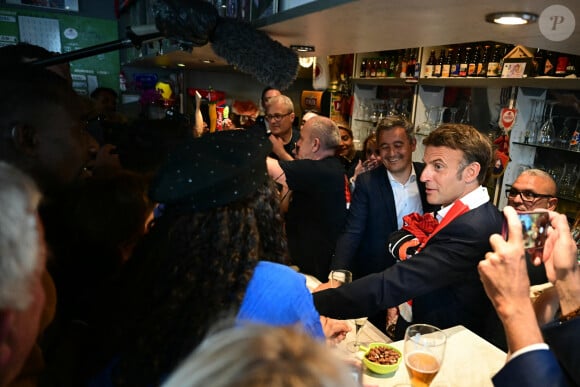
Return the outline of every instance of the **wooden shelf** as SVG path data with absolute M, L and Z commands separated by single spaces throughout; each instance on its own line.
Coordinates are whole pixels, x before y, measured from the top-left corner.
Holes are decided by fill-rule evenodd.
M 540 78 L 463 78 L 422 78 L 418 80 L 395 78 L 352 78 L 353 83 L 364 85 L 395 86 L 414 86 L 415 84 L 429 86 L 444 87 L 448 86 L 453 87 L 496 87 L 500 88 L 512 86 L 547 89 L 557 89 L 580 90 L 580 79 L 568 78 L 546 77 Z

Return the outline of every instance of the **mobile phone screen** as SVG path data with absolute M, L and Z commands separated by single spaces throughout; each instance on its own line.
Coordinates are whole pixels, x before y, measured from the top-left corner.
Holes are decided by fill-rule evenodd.
M 524 248 L 527 252 L 533 255 L 537 251 L 541 251 L 543 248 L 546 240 L 549 223 L 549 215 L 547 211 L 537 212 L 522 212 L 518 214 L 522 227 L 522 232 Z M 508 228 L 507 223 L 504 219 L 503 232 L 503 236 L 507 241 L 508 233 Z

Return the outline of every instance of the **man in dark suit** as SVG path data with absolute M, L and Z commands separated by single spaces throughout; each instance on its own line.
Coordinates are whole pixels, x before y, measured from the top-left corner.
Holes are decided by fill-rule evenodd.
M 423 168 L 423 163 L 412 163 L 412 154 L 416 147 L 416 140 L 414 136 L 412 123 L 395 115 L 384 120 L 377 127 L 377 144 L 384 167 L 379 167 L 358 176 L 346 224 L 337 243 L 336 252 L 332 262 L 332 269 L 349 269 L 353 274 L 353 280 L 372 273 L 380 272 L 393 265 L 396 261 L 387 252 L 388 235 L 401 228 L 403 216 L 413 212 L 431 211 L 435 209 L 426 202 L 425 185 L 418 180 Z
M 431 211 L 435 209 L 426 202 L 425 185 L 418 180 L 423 168 L 423 163 L 412 163 L 412 154 L 417 147 L 412 123 L 399 116 L 390 116 L 379 123 L 376 133 L 377 145 L 383 165 L 358 176 L 346 224 L 337 242 L 336 252 L 331 265 L 332 269 L 349 269 L 353 274 L 353 280 L 372 273 L 380 272 L 393 265 L 396 261 L 387 251 L 388 236 L 402 227 L 403 216 L 413 212 Z M 387 323 L 386 309 L 368 318 L 377 327 L 386 333 Z
M 486 260 L 479 262 L 479 270 L 486 292 L 493 303 L 504 326 L 510 351 L 508 362 L 493 378 L 494 385 L 500 387 L 517 384 L 524 386 L 555 386 L 580 385 L 580 353 L 573 343 L 578 337 L 580 330 L 580 268 L 577 262 L 577 248 L 569 229 L 566 216 L 550 211 L 550 222 L 551 226 L 541 260 L 544 264 L 548 277 L 556 289 L 561 313 L 560 318 L 545 325 L 540 330 L 529 295 L 529 281 L 526 265 L 528 258 L 524 253 L 521 223 L 513 207 L 507 207 L 503 210 L 508 222 L 509 238 L 507 242 L 499 235 L 491 235 L 490 240 L 493 251 L 486 254 Z M 534 264 L 540 264 L 540 258 L 534 259 Z
M 437 216 L 439 224 L 421 239 L 417 254 L 388 268 L 381 272 L 369 275 L 337 288 L 314 293 L 315 304 L 321 314 L 335 318 L 346 319 L 372 315 L 381 310 L 398 305 L 412 299 L 412 323 L 428 323 L 443 328 L 461 324 L 496 345 L 505 348 L 505 339 L 499 319 L 479 280 L 477 265 L 490 248 L 488 237 L 492 234 L 502 232 L 502 216 L 490 201 L 487 191 L 483 186 L 492 157 L 491 142 L 473 127 L 459 124 L 444 124 L 427 136 L 422 143 L 426 146 L 424 157 L 425 165 L 420 178 L 426 187 L 427 202 L 441 206 Z M 403 338 L 404 321 L 398 319 L 395 338 Z

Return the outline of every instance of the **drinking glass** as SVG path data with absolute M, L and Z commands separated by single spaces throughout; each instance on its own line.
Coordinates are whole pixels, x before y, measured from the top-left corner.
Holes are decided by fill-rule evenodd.
M 426 120 L 417 127 L 417 132 L 420 133 L 426 134 L 430 133 L 433 129 L 435 124 L 431 121 L 431 117 L 432 113 L 436 107 L 434 106 L 426 106 L 425 109 L 425 116 Z
M 547 103 L 549 107 L 549 112 L 548 117 L 541 127 L 539 133 L 538 143 L 544 145 L 551 145 L 555 138 L 555 128 L 553 120 L 553 108 L 557 101 L 549 101 Z
M 351 352 L 357 352 L 361 344 L 359 340 L 360 333 L 363 327 L 366 323 L 368 318 L 366 317 L 360 317 L 362 318 L 358 318 L 354 319 L 355 327 L 355 340 L 351 342 L 347 343 L 347 349 Z
M 332 270 L 330 276 L 330 284 L 332 288 L 337 287 L 342 285 L 348 283 L 352 282 L 352 274 L 350 271 L 346 270 Z
M 538 139 L 538 134 L 540 123 L 538 117 L 538 113 L 541 109 L 540 110 L 540 105 L 543 101 L 540 99 L 531 99 L 531 113 L 528 120 L 526 124 L 526 129 L 525 129 L 523 142 L 527 144 L 535 144 Z
M 434 326 L 426 324 L 415 324 L 408 327 L 405 334 L 404 343 L 404 354 L 405 364 L 409 375 L 410 381 L 412 387 L 428 387 L 436 376 L 440 369 L 444 356 L 446 341 L 446 334 L 438 328 Z

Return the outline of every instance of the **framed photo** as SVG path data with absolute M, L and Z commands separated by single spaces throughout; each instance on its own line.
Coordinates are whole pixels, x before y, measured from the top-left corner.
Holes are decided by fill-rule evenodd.
M 24 6 L 28 6 L 60 10 L 67 11 L 72 11 L 79 12 L 78 4 L 78 0 L 6 0 L 6 4 L 11 4 Z
M 524 78 L 528 76 L 532 68 L 532 58 L 505 58 L 503 66 L 501 73 L 501 78 Z

